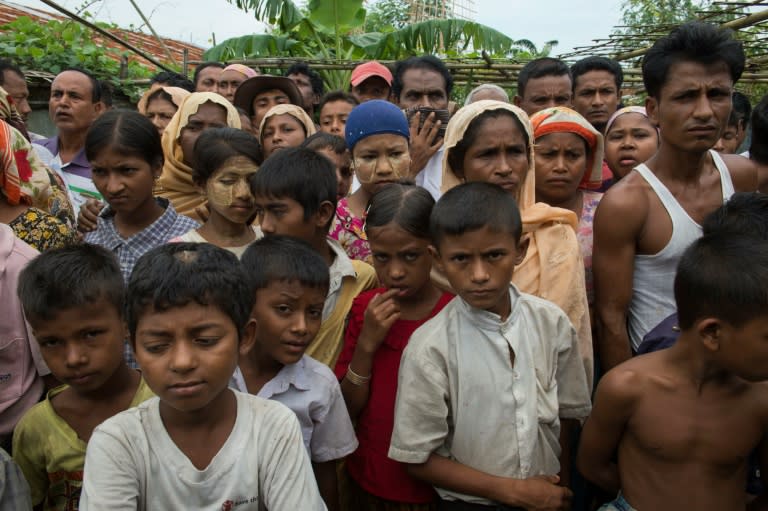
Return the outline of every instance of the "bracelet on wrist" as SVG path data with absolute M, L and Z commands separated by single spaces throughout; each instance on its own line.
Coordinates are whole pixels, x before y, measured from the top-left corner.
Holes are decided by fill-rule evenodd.
M 352 370 L 351 366 L 349 366 L 345 376 L 347 380 L 351 383 L 356 386 L 361 386 L 366 384 L 371 380 L 371 375 L 366 376 L 362 376 L 358 374 Z

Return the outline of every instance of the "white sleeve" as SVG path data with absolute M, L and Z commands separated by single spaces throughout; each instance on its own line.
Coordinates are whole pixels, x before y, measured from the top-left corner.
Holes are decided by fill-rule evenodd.
M 281 405 L 264 415 L 264 423 L 259 433 L 260 454 L 259 459 L 259 479 L 260 491 L 265 507 L 271 511 L 294 511 L 298 510 L 317 511 L 325 511 L 326 507 L 320 495 L 308 455 L 304 443 L 298 420 L 293 412 Z
M 102 425 L 95 429 L 88 443 L 85 460 L 82 489 L 79 506 L 80 511 L 100 511 L 104 510 L 117 511 L 125 510 L 135 511 L 139 509 L 140 493 L 140 487 L 139 468 L 126 442 L 118 436 L 104 430 Z

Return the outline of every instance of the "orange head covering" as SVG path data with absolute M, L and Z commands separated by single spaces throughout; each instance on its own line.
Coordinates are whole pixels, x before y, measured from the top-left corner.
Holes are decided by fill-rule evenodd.
M 534 134 L 536 140 L 548 134 L 555 133 L 572 133 L 578 135 L 586 141 L 590 151 L 586 171 L 583 176 L 579 188 L 598 189 L 602 184 L 602 169 L 604 154 L 604 138 L 586 119 L 575 111 L 565 107 L 559 106 L 545 109 L 534 114 L 531 118 Z
M 201 220 L 195 210 L 206 202 L 198 187 L 194 184 L 192 176 L 192 169 L 186 162 L 180 142 L 181 131 L 188 123 L 190 117 L 196 113 L 201 105 L 210 102 L 223 107 L 226 111 L 227 125 L 240 130 L 241 126 L 239 114 L 229 101 L 219 94 L 210 92 L 196 92 L 188 95 L 181 103 L 177 111 L 167 126 L 162 136 L 162 143 L 165 160 L 162 173 L 157 183 L 156 194 L 170 200 L 177 212 L 197 220 Z
M 503 110 L 510 112 L 522 125 L 528 140 L 528 169 L 515 197 L 521 212 L 523 231 L 529 241 L 526 257 L 514 272 L 512 282 L 523 292 L 535 295 L 555 303 L 567 314 L 577 333 L 580 352 L 590 386 L 592 381 L 592 342 L 586 291 L 583 261 L 575 232 L 577 217 L 572 211 L 535 202 L 535 168 L 533 128 L 526 114 L 516 106 L 503 102 L 491 100 L 481 100 L 461 108 L 449 121 L 444 141 L 442 192 L 447 191 L 461 182 L 449 164 L 448 154 L 460 142 L 471 123 L 485 112 Z

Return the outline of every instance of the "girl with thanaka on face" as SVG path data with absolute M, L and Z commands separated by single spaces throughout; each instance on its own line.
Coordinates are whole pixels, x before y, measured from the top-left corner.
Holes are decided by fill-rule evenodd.
M 577 333 L 580 351 L 590 389 L 593 376 L 593 355 L 591 331 L 584 276 L 584 267 L 576 236 L 578 220 L 572 211 L 536 202 L 535 189 L 535 168 L 533 130 L 527 115 L 519 108 L 507 103 L 490 100 L 481 100 L 464 107 L 453 116 L 446 131 L 442 186 L 443 193 L 463 182 L 481 181 L 499 185 L 515 198 L 522 215 L 523 233 L 529 240 L 527 252 L 521 263 L 515 270 L 512 282 L 522 291 L 553 302 L 567 314 Z
M 147 91 L 138 102 L 137 109 L 141 114 L 146 116 L 155 126 L 161 136 L 180 106 L 184 99 L 191 93 L 184 89 L 177 87 L 159 87 Z
M 615 182 L 627 175 L 636 166 L 645 162 L 656 153 L 660 142 L 658 128 L 651 123 L 644 107 L 636 106 L 631 106 L 620 109 L 612 115 L 606 126 L 605 145 L 605 159 L 613 173 Z
M 335 368 L 350 415 L 357 420 L 358 449 L 347 458 L 346 468 L 352 480 L 352 509 L 402 509 L 412 511 L 427 511 L 434 508 L 435 492 L 429 485 L 414 478 L 407 473 L 405 465 L 388 458 L 387 453 L 394 425 L 394 415 L 398 371 L 403 353 L 414 331 L 438 313 L 454 296 L 435 287 L 430 278 L 432 259 L 429 248 L 432 243 L 429 230 L 429 218 L 435 201 L 428 191 L 414 184 L 389 184 L 373 196 L 369 205 L 365 228 L 373 255 L 373 264 L 382 287 L 361 293 L 355 300 L 349 314 L 343 349 Z
M 535 141 L 536 187 L 536 201 L 572 211 L 577 217 L 579 221 L 576 234 L 584 261 L 588 301 L 592 305 L 594 296 L 591 264 L 593 239 L 592 226 L 595 211 L 603 194 L 587 190 L 599 186 L 602 181 L 603 137 L 587 120 L 575 111 L 565 107 L 555 107 L 539 111 L 531 117 Z
M 200 136 L 195 144 L 195 160 L 197 164 L 193 171 L 193 178 L 206 197 L 210 214 L 207 221 L 199 228 L 190 231 L 170 241 L 207 242 L 225 249 L 241 257 L 245 250 L 256 238 L 256 234 L 249 221 L 254 216 L 255 207 L 248 180 L 258 169 L 261 162 L 261 149 L 255 138 L 249 134 L 233 128 L 216 128 L 207 130 Z
M 276 151 L 284 148 L 300 146 L 305 139 L 317 132 L 314 122 L 302 108 L 292 104 L 281 104 L 273 107 L 266 113 L 259 126 L 260 140 L 264 153 L 264 158 L 267 158 Z
M 372 100 L 361 104 L 353 109 L 347 120 L 345 131 L 347 145 L 350 149 L 352 158 L 352 167 L 360 185 L 350 196 L 339 200 L 333 224 L 330 231 L 330 236 L 339 241 L 350 258 L 372 262 L 370 248 L 363 228 L 366 207 L 374 194 L 386 185 L 408 176 L 411 162 L 409 150 L 409 139 L 410 135 L 408 122 L 402 111 L 393 104 L 383 100 Z

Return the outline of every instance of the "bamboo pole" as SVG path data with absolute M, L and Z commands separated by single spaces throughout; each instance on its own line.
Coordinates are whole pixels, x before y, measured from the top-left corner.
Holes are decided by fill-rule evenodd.
M 152 34 L 162 47 L 164 50 L 170 62 L 175 62 L 175 58 L 173 56 L 171 51 L 165 42 L 157 33 L 147 17 L 144 14 L 135 1 L 136 0 L 129 0 L 145 24 L 149 29 Z

